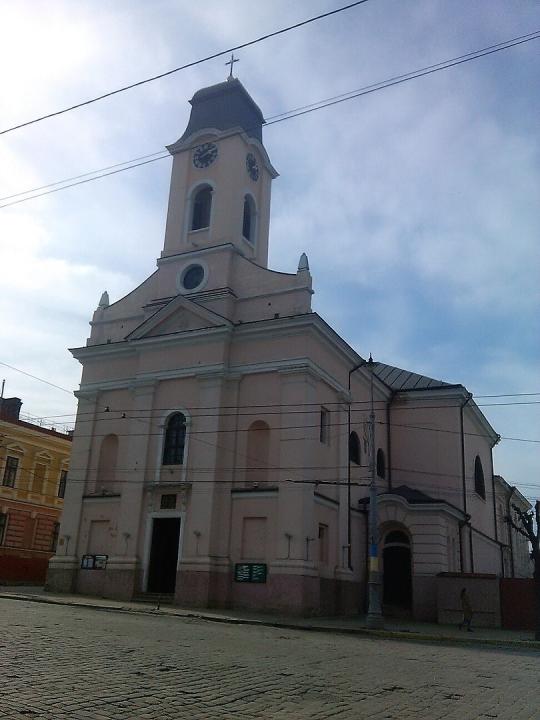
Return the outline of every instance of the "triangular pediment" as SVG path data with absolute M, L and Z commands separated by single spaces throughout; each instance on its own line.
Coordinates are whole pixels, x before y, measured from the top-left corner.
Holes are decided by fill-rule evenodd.
M 146 320 L 127 336 L 128 341 L 138 339 L 191 331 L 199 329 L 230 326 L 231 322 L 227 319 L 182 295 L 178 295 L 170 301 L 153 315 Z

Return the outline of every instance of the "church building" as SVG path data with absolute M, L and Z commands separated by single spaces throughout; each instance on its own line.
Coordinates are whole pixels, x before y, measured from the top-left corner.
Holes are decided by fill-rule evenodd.
M 155 271 L 128 295 L 111 304 L 105 291 L 94 314 L 87 344 L 71 351 L 83 368 L 71 461 L 56 555 L 50 561 L 47 585 L 50 590 L 129 599 L 153 592 L 184 606 L 253 608 L 303 614 L 362 613 L 366 605 L 369 456 L 365 432 L 373 399 L 379 520 L 379 563 L 385 608 L 398 607 L 419 619 L 436 619 L 438 573 L 504 573 L 504 543 L 498 536 L 492 451 L 499 438 L 465 388 L 378 362 L 368 363 L 311 308 L 313 290 L 308 258 L 303 253 L 292 273 L 277 272 L 268 267 L 271 185 L 278 175 L 262 142 L 263 114 L 239 80 L 231 77 L 227 81 L 195 92 L 187 130 L 168 149 L 173 159 L 164 246 Z

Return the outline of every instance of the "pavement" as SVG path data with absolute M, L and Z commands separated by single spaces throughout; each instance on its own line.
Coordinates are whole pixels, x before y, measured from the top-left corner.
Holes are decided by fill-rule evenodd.
M 453 625 L 417 622 L 404 618 L 384 618 L 384 628 L 377 630 L 367 628 L 366 616 L 314 617 L 306 618 L 275 614 L 254 612 L 246 610 L 222 610 L 183 608 L 175 605 L 159 605 L 141 601 L 124 602 L 90 596 L 51 593 L 37 586 L 0 586 L 0 599 L 21 600 L 114 612 L 149 615 L 157 615 L 204 620 L 219 623 L 260 626 L 286 629 L 343 634 L 354 634 L 399 640 L 508 647 L 540 650 L 540 641 L 535 641 L 533 632 L 508 630 L 499 628 L 473 627 L 473 632 L 469 633 Z
M 324 624 L 321 632 L 270 626 L 262 619 L 204 612 L 202 619 L 165 608 L 159 611 L 104 601 L 90 603 L 88 598 L 44 598 L 32 591 L 26 598 L 21 590 L 15 599 L 0 595 L 0 720 L 156 720 L 403 720 L 538 720 L 539 674 L 537 650 L 526 647 L 487 647 L 469 642 L 407 642 L 387 636 L 383 639 L 348 630 L 340 635 Z

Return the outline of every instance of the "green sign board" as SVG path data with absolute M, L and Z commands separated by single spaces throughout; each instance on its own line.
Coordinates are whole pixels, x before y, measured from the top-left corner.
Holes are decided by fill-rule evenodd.
M 236 582 L 266 583 L 267 573 L 267 565 L 263 563 L 237 563 L 235 566 L 235 571 L 234 578 Z

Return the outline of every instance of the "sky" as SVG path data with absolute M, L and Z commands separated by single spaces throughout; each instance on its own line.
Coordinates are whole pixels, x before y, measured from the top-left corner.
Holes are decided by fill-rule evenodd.
M 314 286 L 314 307 L 361 355 L 467 387 L 475 396 L 508 395 L 476 400 L 502 438 L 540 439 L 540 395 L 517 395 L 540 392 L 539 363 L 540 175 L 540 39 L 486 57 L 266 128 L 263 143 L 280 175 L 273 186 L 269 267 L 295 273 L 300 253 L 308 253 Z M 89 321 L 105 288 L 113 303 L 152 273 L 163 243 L 171 162 L 170 158 L 0 210 L 0 380 L 6 378 L 5 395 L 23 398 L 23 411 L 62 426 L 73 421 L 81 368 L 67 350 L 85 344 Z M 93 2 L 82 0 L 0 0 L 0 130 L 193 61 L 345 4 L 337 0 L 207 0 L 203 4 L 184 0 Z M 360 6 L 242 50 L 234 72 L 268 117 L 540 29 L 539 0 L 370 0 Z M 0 136 L 0 198 L 162 150 L 181 136 L 189 119 L 189 100 L 197 89 L 226 79 L 224 56 L 88 106 Z M 495 470 L 531 498 L 540 496 L 539 443 L 503 439 L 494 450 Z M 12 370 L 6 364 L 49 381 L 61 390 Z

